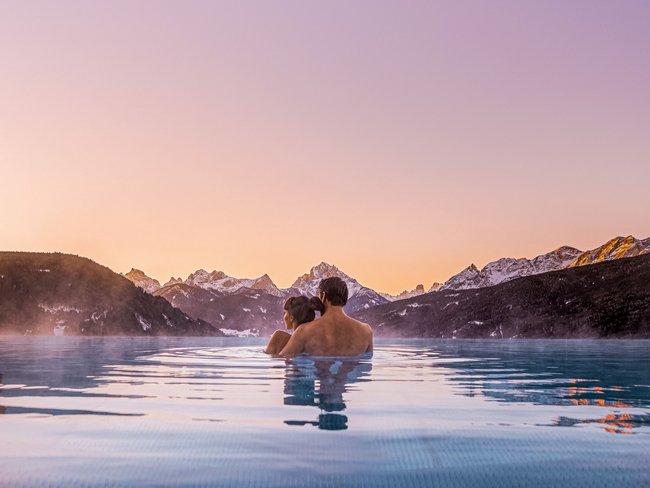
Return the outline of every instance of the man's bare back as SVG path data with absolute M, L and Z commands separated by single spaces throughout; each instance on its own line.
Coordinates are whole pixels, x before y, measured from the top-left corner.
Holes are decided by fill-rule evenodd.
M 373 350 L 373 335 L 370 326 L 351 318 L 345 314 L 342 307 L 334 306 L 329 306 L 323 316 L 309 323 L 303 325 L 294 332 L 286 346 L 281 350 L 280 355 L 295 355 L 303 353 L 320 356 L 356 356 Z

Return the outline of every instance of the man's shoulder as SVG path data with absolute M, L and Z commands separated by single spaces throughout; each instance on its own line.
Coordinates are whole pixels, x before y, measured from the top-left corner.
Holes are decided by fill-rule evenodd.
M 302 324 L 294 331 L 294 334 L 298 332 L 302 335 L 313 333 L 313 332 L 320 322 L 321 322 L 322 318 L 320 317 L 312 321 Z
M 358 327 L 362 328 L 370 332 L 372 332 L 372 329 L 370 325 L 366 323 L 360 321 L 356 319 L 350 317 L 350 318 L 357 326 Z
M 307 327 L 307 329 L 312 329 L 319 324 L 325 321 L 324 317 L 322 316 L 317 318 L 316 318 L 312 321 L 304 324 L 302 325 Z

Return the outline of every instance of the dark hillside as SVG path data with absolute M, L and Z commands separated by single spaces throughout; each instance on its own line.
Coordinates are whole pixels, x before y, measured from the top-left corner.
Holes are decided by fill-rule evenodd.
M 86 258 L 59 253 L 0 252 L 0 333 L 18 334 L 111 335 L 223 335 L 208 322 L 193 319 L 160 297 L 155 297 L 138 288 L 129 280 Z
M 490 287 L 465 290 L 444 290 L 355 312 L 352 316 L 372 325 L 378 336 L 469 338 L 492 337 L 496 338 L 609 337 L 650 337 L 650 254 L 638 256 L 524 277 Z

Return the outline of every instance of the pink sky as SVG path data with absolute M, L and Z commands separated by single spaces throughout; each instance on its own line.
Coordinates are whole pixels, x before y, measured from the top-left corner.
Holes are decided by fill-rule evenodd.
M 203 268 L 246 278 L 268 273 L 282 287 L 321 261 L 332 262 L 367 286 L 391 293 L 446 279 L 471 263 L 481 266 L 500 257 L 532 257 L 563 245 L 590 249 L 617 235 L 650 236 L 650 2 L 522 2 L 518 1 L 446 2 L 161 2 L 29 2 L 4 0 L 0 5 L 0 241 L 2 250 L 59 251 L 83 255 L 122 273 L 135 266 L 162 281 Z

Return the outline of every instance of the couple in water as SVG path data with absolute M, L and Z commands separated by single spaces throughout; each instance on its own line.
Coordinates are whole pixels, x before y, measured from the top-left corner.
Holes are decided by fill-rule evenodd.
M 319 297 L 294 296 L 287 299 L 284 306 L 284 321 L 287 329 L 293 330 L 293 334 L 280 330 L 275 331 L 270 340 L 265 351 L 269 354 L 277 354 L 285 356 L 291 356 L 303 353 L 316 356 L 354 356 L 373 351 L 373 335 L 370 326 L 347 316 L 343 309 L 348 299 L 348 289 L 346 283 L 338 277 L 331 277 L 321 281 L 318 288 Z M 320 312 L 321 316 L 316 319 L 315 311 Z

